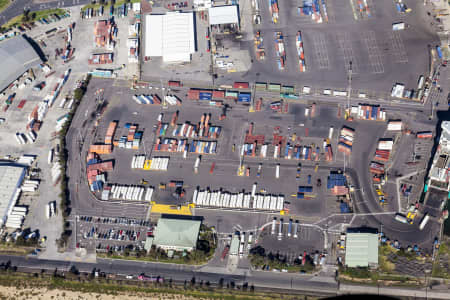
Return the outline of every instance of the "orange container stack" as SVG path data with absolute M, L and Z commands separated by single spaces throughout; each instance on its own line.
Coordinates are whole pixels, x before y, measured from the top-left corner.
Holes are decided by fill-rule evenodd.
M 96 145 L 91 145 L 89 149 L 89 152 L 91 152 L 99 154 L 111 154 L 112 152 L 112 146 L 110 143 L 109 145 L 103 144 L 94 144 Z
M 112 140 L 116 130 L 117 126 L 117 121 L 111 121 L 109 125 L 106 133 L 105 140 L 105 144 L 112 144 Z

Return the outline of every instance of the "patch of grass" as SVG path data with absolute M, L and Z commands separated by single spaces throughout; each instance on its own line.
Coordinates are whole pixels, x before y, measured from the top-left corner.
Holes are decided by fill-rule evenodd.
M 86 5 L 82 7 L 82 11 L 84 11 L 89 8 L 97 9 L 101 7 L 102 5 L 106 8 L 109 8 L 111 4 L 111 2 L 106 1 L 103 3 L 91 3 Z M 140 3 L 140 0 L 129 0 L 131 1 L 123 0 L 118 0 L 120 1 L 115 1 L 114 6 L 116 8 L 124 4 L 125 3 Z
M 54 14 L 61 15 L 66 13 L 67 12 L 63 9 L 58 8 L 54 9 L 44 10 L 33 12 L 28 13 L 28 21 L 25 22 L 34 22 L 42 18 L 46 18 L 50 15 Z M 24 14 L 15 17 L 10 20 L 2 26 L 0 28 L 3 32 L 20 25 L 24 23 Z M 3 0 L 0 0 L 0 4 Z
M 436 258 L 433 264 L 432 272 L 432 276 L 441 278 L 450 279 L 450 270 L 444 266 L 441 265 L 441 263 L 447 263 L 447 265 L 450 265 L 450 241 L 446 241 L 441 243 L 440 247 L 436 256 Z
M 28 288 L 37 288 L 49 290 L 58 289 L 64 297 L 65 291 L 74 291 L 84 293 L 114 295 L 120 298 L 126 299 L 128 295 L 135 295 L 139 294 L 142 298 L 148 297 L 153 298 L 157 297 L 161 299 L 183 299 L 183 296 L 187 298 L 204 299 L 223 299 L 236 300 L 253 299 L 257 300 L 261 299 L 298 299 L 298 295 L 281 294 L 262 292 L 255 292 L 253 285 L 239 290 L 235 289 L 213 288 L 208 284 L 190 283 L 184 285 L 172 285 L 172 282 L 162 284 L 126 281 L 118 280 L 112 280 L 96 278 L 95 279 L 82 276 L 75 278 L 71 278 L 47 275 L 43 276 L 34 276 L 33 274 L 23 273 L 0 272 L 0 285 L 18 288 L 18 290 Z M 308 297 L 308 299 L 318 299 L 317 297 Z
M 10 5 L 11 1 L 9 0 L 0 0 L 0 12 L 2 12 L 4 10 Z

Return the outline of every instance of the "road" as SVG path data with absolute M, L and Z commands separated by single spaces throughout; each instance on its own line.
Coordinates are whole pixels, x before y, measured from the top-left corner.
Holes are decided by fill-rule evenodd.
M 9 20 L 23 13 L 24 10 L 28 9 L 32 12 L 41 10 L 46 9 L 61 8 L 65 8 L 78 5 L 83 5 L 91 2 L 88 0 L 72 0 L 58 1 L 54 1 L 43 3 L 35 3 L 31 0 L 16 0 L 8 7 L 2 12 L 0 14 L 0 26 L 4 24 Z
M 19 270 L 31 270 L 38 272 L 43 269 L 50 271 L 57 269 L 61 271 L 67 271 L 74 265 L 81 273 L 90 273 L 95 268 L 108 274 L 131 275 L 135 276 L 145 272 L 148 275 L 161 276 L 166 279 L 171 279 L 176 282 L 190 281 L 194 276 L 197 282 L 202 281 L 206 282 L 208 281 L 213 285 L 218 283 L 222 277 L 225 285 L 233 281 L 236 285 L 241 285 L 246 282 L 250 285 L 274 289 L 305 291 L 317 293 L 318 290 L 323 295 L 336 295 L 337 291 L 337 284 L 332 278 L 326 277 L 319 277 L 311 275 L 279 273 L 254 271 L 247 274 L 238 275 L 234 274 L 223 274 L 220 272 L 202 271 L 200 267 L 184 265 L 137 262 L 131 261 L 103 259 L 97 259 L 97 263 L 87 263 L 52 260 L 44 260 L 35 258 L 14 256 L 0 256 L 0 261 L 3 262 L 11 261 L 12 266 L 17 266 Z
M 440 292 L 436 287 L 434 290 L 422 288 L 376 287 L 372 286 L 339 284 L 331 277 L 296 274 L 265 272 L 253 271 L 245 275 L 223 274 L 212 272 L 204 272 L 198 267 L 170 264 L 148 263 L 129 261 L 102 259 L 97 260 L 97 263 L 85 263 L 65 261 L 45 260 L 27 257 L 9 256 L 0 256 L 0 262 L 10 261 L 12 266 L 17 266 L 19 271 L 38 272 L 44 269 L 50 272 L 56 269 L 66 272 L 74 265 L 81 273 L 91 273 L 95 267 L 102 272 L 120 275 L 136 275 L 142 273 L 149 275 L 161 276 L 174 282 L 189 282 L 194 277 L 197 282 L 210 282 L 214 287 L 222 278 L 224 286 L 231 282 L 239 286 L 246 282 L 257 290 L 261 288 L 292 293 L 300 292 L 320 296 L 330 296 L 342 294 L 377 294 L 408 297 L 429 297 L 435 299 L 450 299 L 450 295 L 446 291 Z

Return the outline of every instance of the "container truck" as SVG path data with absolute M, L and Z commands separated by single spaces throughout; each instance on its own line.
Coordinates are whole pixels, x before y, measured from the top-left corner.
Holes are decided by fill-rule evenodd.
M 279 228 L 278 235 L 277 239 L 280 240 L 282 239 L 283 221 L 283 219 L 280 219 L 279 224 Z
M 53 157 L 54 151 L 52 147 L 49 151 L 48 156 L 48 164 L 51 164 L 53 160 Z
M 275 176 L 278 180 L 280 176 L 280 164 L 277 164 L 276 167 L 276 172 Z
M 427 212 L 426 214 L 425 212 L 424 216 L 421 221 L 419 225 L 419 229 L 422 230 L 424 229 L 430 218 L 430 217 Z
M 276 226 L 276 217 L 274 217 L 272 223 L 271 230 L 271 234 L 273 235 L 275 234 Z
M 298 227 L 299 223 L 298 220 L 296 220 L 294 226 L 294 231 L 293 236 L 294 238 L 298 238 Z
M 399 222 L 407 224 L 408 222 L 407 218 L 403 214 L 397 213 L 396 212 L 395 219 L 395 220 L 399 221 Z
M 288 232 L 287 236 L 290 237 L 291 237 L 292 229 L 292 224 L 293 222 L 291 218 L 289 221 L 288 230 Z

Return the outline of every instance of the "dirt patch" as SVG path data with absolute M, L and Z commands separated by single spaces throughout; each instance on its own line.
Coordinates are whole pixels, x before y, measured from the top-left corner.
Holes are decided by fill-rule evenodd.
M 2 286 L 0 293 L 0 298 L 5 299 L 12 299 L 23 300 L 30 299 L 51 300 L 64 299 L 68 300 L 72 299 L 81 300 L 118 300 L 122 299 L 135 300 L 139 300 L 144 298 L 149 300 L 158 299 L 192 300 L 196 298 L 193 297 L 188 297 L 183 295 L 171 294 L 166 294 L 162 293 L 158 294 L 140 294 L 138 293 L 134 295 L 124 293 L 115 295 L 110 295 L 94 293 L 87 293 L 70 291 L 55 289 L 51 290 L 44 288 L 19 289 L 15 287 L 8 287 Z

